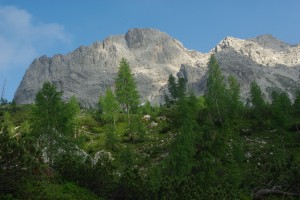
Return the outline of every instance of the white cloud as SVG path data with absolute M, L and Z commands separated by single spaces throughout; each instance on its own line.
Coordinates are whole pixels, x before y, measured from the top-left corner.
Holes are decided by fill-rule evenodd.
M 26 68 L 31 61 L 42 53 L 41 51 L 56 44 L 60 44 L 62 43 L 67 44 L 71 43 L 70 35 L 67 33 L 62 25 L 55 23 L 46 24 L 37 22 L 33 19 L 32 15 L 25 10 L 20 9 L 14 6 L 0 6 L 0 69 L 6 69 L 18 67 Z

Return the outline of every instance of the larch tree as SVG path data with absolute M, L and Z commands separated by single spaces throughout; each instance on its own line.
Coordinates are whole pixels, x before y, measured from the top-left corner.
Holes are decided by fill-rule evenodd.
M 228 107 L 228 113 L 230 113 L 229 117 L 232 119 L 236 119 L 241 111 L 243 106 L 240 95 L 240 86 L 236 79 L 235 80 L 234 76 L 230 75 L 228 78 L 228 89 L 226 93 L 227 93 Z
M 264 117 L 266 114 L 267 103 L 265 101 L 263 97 L 263 94 L 260 87 L 259 86 L 255 81 L 253 81 L 250 86 L 250 98 L 251 110 L 255 119 L 257 120 L 258 124 L 260 124 L 261 125 L 264 120 Z
M 103 115 L 104 119 L 113 124 L 113 125 L 115 129 L 116 120 L 117 122 L 120 110 L 119 104 L 113 92 L 109 87 L 107 90 L 106 88 L 106 92 L 104 97 L 100 98 Z
M 178 106 L 176 108 L 176 121 L 175 121 L 178 133 L 177 134 L 174 141 L 171 146 L 170 156 L 166 160 L 166 167 L 165 165 L 166 174 L 171 177 L 182 178 L 189 174 L 194 164 L 195 146 L 195 142 L 194 144 L 195 139 L 197 124 L 196 119 L 197 113 L 197 99 L 192 93 L 189 97 L 185 97 L 181 98 L 178 102 Z
M 122 58 L 116 80 L 115 81 L 115 89 L 116 97 L 121 106 L 127 114 L 128 118 L 128 122 L 130 123 L 129 116 L 130 113 L 134 113 L 137 109 L 139 104 L 139 96 L 134 78 L 129 65 L 126 59 Z
M 272 99 L 271 110 L 275 121 L 274 125 L 281 129 L 283 129 L 287 128 L 288 125 L 292 119 L 291 120 L 292 112 L 292 104 L 287 93 L 285 92 L 280 93 L 274 92 L 272 94 Z
M 70 137 L 74 134 L 75 124 L 75 120 L 74 119 L 78 113 L 78 108 L 74 99 L 68 103 L 62 102 L 62 92 L 57 91 L 55 86 L 49 82 L 45 82 L 41 90 L 36 94 L 35 103 L 32 112 L 31 124 L 32 132 L 38 140 L 40 147 L 45 149 L 49 163 L 52 164 L 53 159 L 58 148 L 62 147 L 66 137 Z
M 119 114 L 120 110 L 119 104 L 113 92 L 109 87 L 106 91 L 105 96 L 100 98 L 100 104 L 102 108 L 102 115 L 105 120 L 109 123 L 106 132 L 106 140 L 105 142 L 107 147 L 108 147 L 112 150 L 116 149 L 115 148 L 115 144 L 117 140 L 115 133 L 116 126 L 116 122 L 118 119 Z
M 208 107 L 210 114 L 211 117 L 213 121 L 218 121 L 219 123 L 223 123 L 226 117 L 226 86 L 223 75 L 222 74 L 218 63 L 213 54 L 210 58 L 208 69 L 207 89 L 207 93 L 206 95 Z

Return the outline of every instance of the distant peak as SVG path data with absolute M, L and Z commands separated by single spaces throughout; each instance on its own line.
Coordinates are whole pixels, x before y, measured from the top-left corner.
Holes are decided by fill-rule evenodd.
M 138 48 L 141 46 L 148 45 L 146 44 L 160 42 L 164 39 L 169 38 L 171 37 L 165 33 L 160 31 L 156 29 L 150 28 L 134 28 L 129 30 L 128 30 L 127 34 L 126 32 L 125 38 L 129 48 Z
M 222 50 L 222 49 L 226 49 L 232 47 L 238 46 L 243 40 L 229 36 L 226 37 L 218 43 L 216 47 L 212 50 L 216 53 Z
M 291 47 L 291 45 L 287 43 L 283 42 L 272 35 L 270 34 L 263 34 L 265 35 L 261 35 L 254 38 L 248 39 L 248 41 L 251 41 L 256 43 L 266 48 L 269 48 L 277 51 L 281 51 L 286 50 Z

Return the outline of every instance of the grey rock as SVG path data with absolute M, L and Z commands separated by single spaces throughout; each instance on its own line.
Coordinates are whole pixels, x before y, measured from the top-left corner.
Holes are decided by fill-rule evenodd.
M 14 99 L 18 104 L 29 104 L 34 102 L 35 95 L 46 80 L 55 84 L 58 89 L 64 92 L 63 98 L 66 100 L 73 96 L 77 98 L 83 107 L 96 107 L 99 95 L 103 95 L 107 87 L 113 87 L 120 61 L 123 57 L 128 60 L 137 83 L 142 102 L 148 100 L 154 104 L 162 103 L 169 74 L 179 77 L 183 77 L 187 80 L 189 89 L 200 95 L 204 93 L 206 89 L 207 65 L 211 54 L 215 54 L 222 70 L 226 77 L 230 74 L 234 75 L 241 85 L 243 99 L 248 97 L 250 83 L 254 80 L 261 86 L 267 98 L 275 88 L 288 92 L 291 98 L 300 84 L 299 80 L 300 74 L 300 45 L 290 45 L 280 41 L 269 35 L 260 36 L 253 39 L 243 40 L 231 37 L 227 37 L 208 53 L 202 53 L 186 49 L 181 43 L 168 35 L 155 29 L 131 29 L 124 35 L 110 36 L 102 42 L 96 42 L 89 46 L 82 46 L 67 55 L 56 55 L 52 57 L 43 56 L 34 60 L 27 70 L 15 94 Z

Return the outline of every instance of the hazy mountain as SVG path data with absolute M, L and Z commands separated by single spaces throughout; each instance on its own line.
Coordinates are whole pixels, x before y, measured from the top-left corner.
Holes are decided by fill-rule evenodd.
M 273 90 L 287 91 L 291 97 L 300 85 L 300 45 L 291 45 L 280 41 L 270 35 L 264 35 L 251 39 L 244 40 L 231 37 L 227 37 L 208 53 L 203 53 L 186 49 L 180 42 L 166 34 L 154 29 L 131 29 L 124 35 L 110 36 L 102 42 L 96 42 L 89 46 L 82 46 L 67 55 L 56 55 L 52 57 L 43 56 L 34 60 L 26 72 L 14 96 L 16 103 L 21 104 L 26 104 L 34 102 L 35 94 L 42 86 L 45 81 L 49 81 L 55 84 L 59 90 L 64 91 L 64 98 L 69 99 L 74 94 L 84 107 L 94 107 L 98 100 L 99 95 L 104 93 L 106 87 L 113 87 L 114 82 L 121 58 L 127 58 L 135 77 L 142 101 L 148 100 L 154 103 L 162 102 L 169 74 L 185 77 L 188 82 L 188 88 L 194 90 L 196 94 L 204 94 L 206 82 L 207 65 L 210 55 L 214 53 L 225 75 L 233 74 L 241 84 L 243 98 L 247 97 L 250 84 L 254 79 L 261 86 L 267 98 Z

